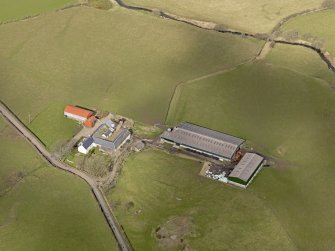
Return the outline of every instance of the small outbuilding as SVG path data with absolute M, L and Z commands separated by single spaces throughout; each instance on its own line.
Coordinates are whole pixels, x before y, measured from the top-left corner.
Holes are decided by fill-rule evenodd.
M 85 127 L 89 127 L 90 128 L 94 127 L 95 124 L 97 120 L 97 118 L 93 116 L 90 117 L 86 120 L 83 122 L 83 124 Z
M 140 140 L 138 140 L 134 143 L 133 148 L 136 152 L 137 152 L 141 151 L 145 146 L 144 142 Z
M 260 170 L 262 166 L 264 158 L 261 156 L 255 153 L 246 153 L 242 158 L 239 163 L 235 166 L 233 170 L 228 177 L 228 183 L 230 183 L 236 185 L 240 187 L 245 188 L 249 185 Z

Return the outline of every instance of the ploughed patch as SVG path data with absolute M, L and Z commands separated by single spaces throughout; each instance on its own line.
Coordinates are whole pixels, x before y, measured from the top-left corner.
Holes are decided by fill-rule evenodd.
M 193 235 L 194 229 L 193 219 L 188 216 L 178 216 L 176 217 L 170 218 L 167 222 L 160 226 L 155 229 L 155 236 L 161 246 L 169 249 L 172 248 L 178 248 L 178 250 L 188 251 L 192 250 L 186 239 L 187 236 Z

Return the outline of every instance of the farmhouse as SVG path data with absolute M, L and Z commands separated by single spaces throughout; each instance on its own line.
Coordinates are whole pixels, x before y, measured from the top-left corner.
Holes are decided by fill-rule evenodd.
M 248 186 L 259 171 L 261 169 L 264 158 L 254 153 L 246 153 L 235 167 L 228 177 L 228 183 L 229 183 L 245 188 Z
M 89 137 L 85 139 L 82 144 L 79 145 L 78 150 L 80 153 L 87 154 L 90 150 L 96 146 L 92 137 Z
M 103 150 L 108 151 L 115 151 L 119 149 L 126 141 L 130 139 L 131 135 L 130 131 L 126 128 L 122 128 L 121 126 L 116 129 L 114 123 L 108 120 L 103 124 L 98 127 L 91 136 L 85 139 L 78 147 L 78 151 L 86 155 L 93 147 L 98 147 Z
M 93 112 L 85 109 L 74 106 L 69 105 L 65 107 L 64 113 L 64 117 L 76 120 L 80 122 L 83 122 L 90 118 L 93 114 Z
M 166 131 L 161 135 L 161 141 L 173 144 L 176 147 L 182 148 L 202 154 L 208 156 L 216 158 L 222 161 L 226 159 L 227 160 L 231 160 L 239 149 L 241 144 L 244 143 L 244 140 L 233 136 L 202 127 L 189 123 L 183 122 L 177 126 Z

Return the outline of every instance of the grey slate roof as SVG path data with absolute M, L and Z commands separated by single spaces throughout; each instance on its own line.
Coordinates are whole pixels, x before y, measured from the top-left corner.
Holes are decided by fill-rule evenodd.
M 83 142 L 83 145 L 82 146 L 86 149 L 87 149 L 94 143 L 94 139 L 91 137 L 86 138 Z
M 118 149 L 118 148 L 130 134 L 131 134 L 129 130 L 124 128 L 120 129 L 120 130 L 117 135 L 113 140 L 104 139 L 99 137 L 99 130 L 104 127 L 105 127 L 105 124 L 103 124 L 96 130 L 92 137 L 94 141 L 94 143 L 101 146 L 102 148 L 110 150 L 114 150 Z
M 244 141 L 244 140 L 233 136 L 202 127 L 192 124 L 184 122 L 175 127 L 171 132 L 165 131 L 161 136 L 161 138 L 169 140 L 179 144 L 183 145 L 206 152 L 218 156 L 230 159 L 234 154 L 238 148 Z
M 98 137 L 93 136 L 94 142 L 96 144 L 101 146 L 102 148 L 110 150 L 114 150 L 116 149 L 113 141 L 105 140 Z
M 130 131 L 126 129 L 122 129 L 119 133 L 117 137 L 115 138 L 114 143 L 116 149 L 121 145 L 130 134 Z
M 255 171 L 259 166 L 262 162 L 264 158 L 254 153 L 246 153 L 230 174 L 229 177 L 233 177 L 238 178 L 246 182 L 249 180 Z

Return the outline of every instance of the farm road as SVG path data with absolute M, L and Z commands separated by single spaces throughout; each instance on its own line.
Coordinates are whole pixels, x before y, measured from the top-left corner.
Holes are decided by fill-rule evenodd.
M 72 168 L 61 162 L 54 157 L 47 150 L 41 141 L 7 108 L 7 106 L 0 101 L 0 112 L 8 122 L 28 140 L 36 149 L 43 157 L 45 160 L 53 166 L 60 169 L 73 174 L 81 178 L 90 186 L 93 193 L 103 213 L 108 224 L 113 232 L 121 250 L 124 251 L 131 251 L 132 249 L 130 244 L 120 227 L 115 218 L 112 214 L 108 205 L 96 183 L 93 179 L 84 173 L 76 169 Z

